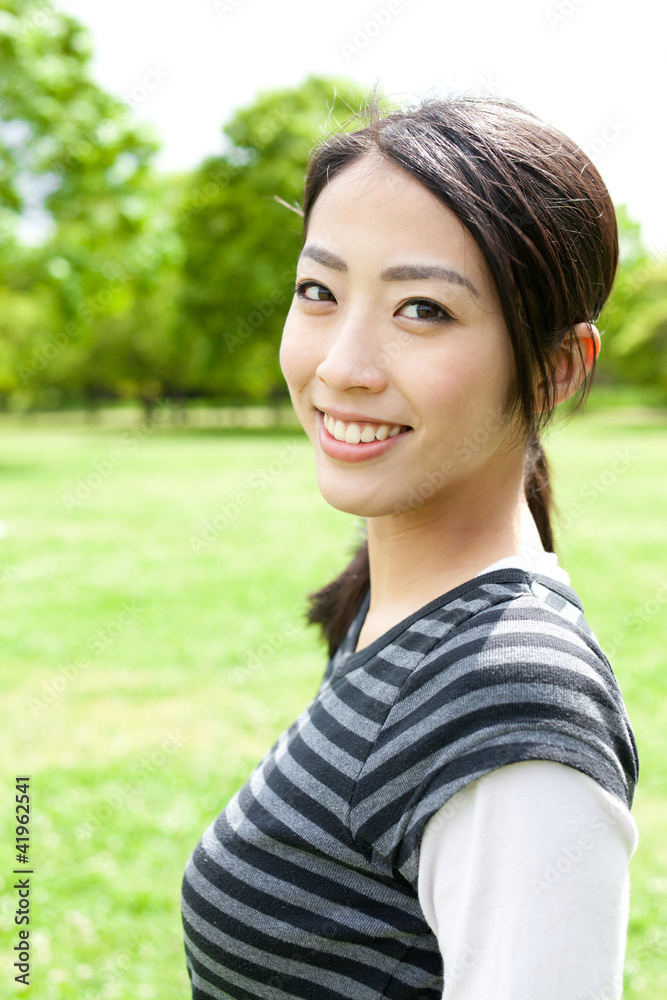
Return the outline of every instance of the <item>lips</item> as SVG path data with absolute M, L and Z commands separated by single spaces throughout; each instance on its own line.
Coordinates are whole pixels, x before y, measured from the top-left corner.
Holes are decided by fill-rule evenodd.
M 372 458 L 382 454 L 399 442 L 412 430 L 409 426 L 387 422 L 371 421 L 360 418 L 343 420 L 340 415 L 323 411 L 317 411 L 320 427 L 320 443 L 326 455 L 348 462 L 357 462 Z

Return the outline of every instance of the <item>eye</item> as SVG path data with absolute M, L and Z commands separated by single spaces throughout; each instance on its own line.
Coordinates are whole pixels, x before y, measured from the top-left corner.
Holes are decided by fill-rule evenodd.
M 430 322 L 449 322 L 454 319 L 444 308 L 434 301 L 426 299 L 412 299 L 399 308 L 398 313 L 403 315 L 407 318 Z
M 310 302 L 335 301 L 332 293 L 324 286 L 311 280 L 299 282 L 295 285 L 295 294 L 303 300 Z M 312 292 L 314 294 L 307 294 Z

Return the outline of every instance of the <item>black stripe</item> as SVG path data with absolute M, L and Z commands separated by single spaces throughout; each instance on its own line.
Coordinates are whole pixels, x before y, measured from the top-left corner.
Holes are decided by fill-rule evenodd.
M 229 947 L 215 944 L 183 920 L 193 947 L 186 946 L 188 972 L 194 980 L 193 998 L 211 1000 L 198 978 L 235 1000 L 270 1000 L 280 988 L 286 995 L 307 1000 L 357 1000 L 366 991 L 397 1000 L 439 1000 L 442 988 L 442 961 L 436 940 L 422 915 L 417 893 L 419 841 L 430 818 L 451 796 L 482 774 L 522 760 L 552 760 L 582 771 L 630 807 L 638 775 L 637 747 L 616 678 L 586 623 L 576 593 L 548 578 L 509 568 L 480 576 L 431 602 L 359 652 L 351 651 L 368 606 L 368 592 L 341 647 L 329 662 L 313 703 L 271 748 L 235 799 L 244 822 L 235 832 L 224 810 L 212 826 L 223 852 L 214 859 L 199 843 L 183 878 L 183 900 L 214 938 L 216 930 L 229 936 Z M 304 973 L 272 973 L 263 962 L 240 957 L 234 940 L 273 957 L 281 970 L 289 960 Z M 190 881 L 196 870 L 203 883 L 237 901 L 235 914 L 205 899 Z M 336 990 L 307 981 L 308 969 L 334 970 L 342 977 Z M 292 928 L 295 943 L 269 932 L 271 916 Z M 251 991 L 230 982 L 232 970 L 253 982 Z M 213 963 L 213 972 L 193 955 L 195 945 Z M 334 698 L 354 729 L 336 720 Z M 325 903 L 322 916 L 312 912 L 313 895 Z M 280 813 L 280 803 L 291 806 L 293 817 Z M 278 879 L 279 892 L 268 888 L 267 879 Z M 435 629 L 417 627 L 421 620 L 437 624 Z M 377 959 L 357 956 L 361 946 Z M 253 884 L 248 884 L 246 866 L 254 872 Z M 318 739 L 327 740 L 320 756 Z M 399 663 L 404 651 L 409 665 Z

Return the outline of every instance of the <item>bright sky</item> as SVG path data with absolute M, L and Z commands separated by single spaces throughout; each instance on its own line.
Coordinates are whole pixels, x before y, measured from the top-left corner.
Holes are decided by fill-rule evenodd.
M 578 141 L 596 163 L 616 203 L 625 202 L 642 225 L 644 239 L 653 249 L 667 251 L 667 199 L 664 195 L 667 132 L 665 128 L 664 38 L 660 9 L 653 0 L 500 0 L 337 0 L 333 4 L 310 0 L 128 0 L 55 0 L 59 7 L 89 26 L 96 54 L 92 72 L 98 82 L 108 90 L 127 99 L 139 117 L 156 125 L 164 147 L 157 164 L 166 170 L 194 167 L 205 155 L 223 151 L 220 128 L 236 109 L 251 103 L 259 90 L 297 85 L 310 74 L 349 78 L 369 87 L 377 80 L 386 93 L 399 100 L 443 95 L 454 89 L 490 91 L 516 100 Z

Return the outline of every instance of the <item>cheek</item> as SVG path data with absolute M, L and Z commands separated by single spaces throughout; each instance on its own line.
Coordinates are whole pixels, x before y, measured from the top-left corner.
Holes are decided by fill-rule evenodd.
M 479 405 L 480 396 L 487 397 L 490 389 L 486 369 L 464 348 L 456 352 L 448 352 L 446 357 L 421 358 L 419 364 L 411 367 L 413 384 L 417 387 L 419 400 L 433 412 L 443 411 L 451 415 L 461 409 L 467 410 L 469 406 Z
M 418 405 L 423 411 L 444 424 L 447 431 L 454 433 L 468 433 L 479 426 L 487 427 L 504 425 L 505 419 L 508 385 L 512 373 L 511 357 L 502 345 L 493 344 L 493 350 L 481 350 L 478 345 L 460 342 L 458 350 L 448 350 L 446 356 L 432 356 L 429 360 L 424 359 L 412 373 L 414 386 L 418 386 Z
M 283 331 L 279 355 L 280 366 L 291 393 L 300 391 L 311 376 L 313 368 L 313 361 L 307 348 L 307 342 L 303 337 L 299 336 L 294 324 L 289 322 L 289 316 Z

